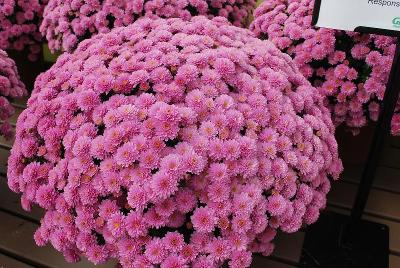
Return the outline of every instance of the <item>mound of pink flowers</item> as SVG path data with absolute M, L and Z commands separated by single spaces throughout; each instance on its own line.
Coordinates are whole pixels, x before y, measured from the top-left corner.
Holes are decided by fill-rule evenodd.
M 39 26 L 42 18 L 44 6 L 46 5 L 48 0 L 31 0 L 27 1 L 13 0 L 6 0 L 1 2 L 0 7 L 0 49 L 7 50 L 14 50 L 21 51 L 27 48 L 29 55 L 28 54 L 29 59 L 33 61 L 37 59 L 38 54 L 41 50 L 40 42 L 42 38 L 39 30 Z
M 187 21 L 179 19 L 141 19 L 127 27 L 121 27 L 82 42 L 73 54 L 63 54 L 52 68 L 38 78 L 27 108 L 18 119 L 16 140 L 9 159 L 8 184 L 13 191 L 22 193 L 22 205 L 26 210 L 36 203 L 47 211 L 35 235 L 36 244 L 43 246 L 50 243 L 70 261 L 77 261 L 82 254 L 96 265 L 114 257 L 125 267 L 216 267 L 226 264 L 235 268 L 249 267 L 253 251 L 268 255 L 273 251 L 273 239 L 278 231 L 295 232 L 304 225 L 315 222 L 326 203 L 326 195 L 330 188 L 330 181 L 337 178 L 342 169 L 329 111 L 323 106 L 321 97 L 298 71 L 288 56 L 280 52 L 272 43 L 254 38 L 250 31 L 232 26 L 222 17 L 209 20 L 200 16 Z
M 334 125 L 345 124 L 354 134 L 359 133 L 359 129 L 367 124 L 369 120 L 376 121 L 379 113 L 379 106 L 384 94 L 395 50 L 395 39 L 388 37 L 355 33 L 328 29 L 311 27 L 312 15 L 314 0 L 265 0 L 256 10 L 254 15 L 255 19 L 251 26 L 252 31 L 259 37 L 270 40 L 279 48 L 293 57 L 294 61 L 302 73 L 326 97 L 326 101 L 333 114 Z
M 0 128 L 0 134 L 9 140 L 13 134 L 13 128 L 7 120 L 13 115 L 15 111 L 13 107 L 8 100 L 11 98 L 16 98 L 21 97 L 27 94 L 24 84 L 21 81 L 14 61 L 10 58 L 8 56 L 6 52 L 0 49 L 0 121 L 1 119 Z
M 61 50 L 70 52 L 74 50 L 80 42 L 98 33 L 106 33 L 115 27 L 129 25 L 139 18 L 145 16 L 157 16 L 163 18 L 181 18 L 187 20 L 193 16 L 202 15 L 210 17 L 221 16 L 226 18 L 237 26 L 244 26 L 255 5 L 255 0 L 193 0 L 189 1 L 185 0 L 121 0 L 117 1 L 109 0 L 102 1 L 96 0 L 92 1 L 74 0 L 50 0 L 44 12 L 44 20 L 40 28 L 41 32 L 48 40 L 49 46 L 52 51 Z

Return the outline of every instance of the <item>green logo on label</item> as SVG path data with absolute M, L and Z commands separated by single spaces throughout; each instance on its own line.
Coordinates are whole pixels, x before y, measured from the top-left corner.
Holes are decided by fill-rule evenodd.
M 399 28 L 400 28 L 400 17 L 395 17 L 392 21 L 394 27 Z

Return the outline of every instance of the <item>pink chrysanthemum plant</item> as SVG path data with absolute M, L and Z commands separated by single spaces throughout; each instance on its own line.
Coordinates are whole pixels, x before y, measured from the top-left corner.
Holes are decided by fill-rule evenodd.
M 52 51 L 60 50 L 70 52 L 74 50 L 80 42 L 98 33 L 105 33 L 116 27 L 129 25 L 139 18 L 145 16 L 165 18 L 181 18 L 187 20 L 194 16 L 200 15 L 210 17 L 221 16 L 226 18 L 236 26 L 246 26 L 250 15 L 255 7 L 255 0 L 157 0 L 121 0 L 117 1 L 109 0 L 102 1 L 96 0 L 92 1 L 74 0 L 50 0 L 44 12 L 44 19 L 40 29 L 43 35 L 47 38 L 49 46 Z
M 325 96 L 325 100 L 333 115 L 333 121 L 336 126 L 343 124 L 355 134 L 371 120 L 376 122 L 379 112 L 379 106 L 383 98 L 395 50 L 395 39 L 389 37 L 348 32 L 323 28 L 312 27 L 311 24 L 314 0 L 266 0 L 255 10 L 254 19 L 250 27 L 257 36 L 263 39 L 268 39 L 272 42 L 281 50 L 291 56 L 303 75 Z M 397 122 L 393 122 L 394 127 Z
M 14 107 L 10 104 L 10 100 L 14 98 L 18 98 L 26 95 L 27 92 L 23 83 L 20 79 L 15 63 L 11 58 L 9 58 L 6 52 L 0 49 L 0 135 L 4 136 L 7 139 L 11 139 L 13 134 L 13 128 L 7 120 L 15 113 Z
M 39 26 L 41 22 L 44 8 L 47 3 L 47 0 L 28 0 L 22 1 L 18 0 L 3 0 L 0 5 L 0 49 L 7 50 L 15 50 L 20 51 L 27 50 L 29 60 L 34 61 L 38 59 L 38 55 L 41 51 L 41 43 L 42 37 L 39 31 Z
M 314 223 L 325 206 L 331 180 L 337 179 L 342 168 L 329 110 L 324 106 L 320 95 L 298 71 L 288 55 L 281 53 L 272 43 L 255 38 L 249 30 L 237 28 L 221 17 L 210 20 L 201 16 L 186 21 L 179 19 L 141 19 L 127 27 L 120 27 L 82 42 L 73 54 L 63 53 L 52 68 L 38 78 L 27 108 L 18 119 L 16 140 L 8 164 L 8 184 L 13 191 L 22 193 L 22 206 L 29 210 L 34 203 L 47 210 L 34 237 L 37 244 L 42 246 L 50 243 L 70 261 L 76 261 L 83 255 L 96 265 L 115 257 L 123 267 L 219 267 L 226 264 L 234 268 L 250 267 L 253 252 L 269 255 L 274 250 L 273 240 L 277 231 L 296 232 L 304 225 Z

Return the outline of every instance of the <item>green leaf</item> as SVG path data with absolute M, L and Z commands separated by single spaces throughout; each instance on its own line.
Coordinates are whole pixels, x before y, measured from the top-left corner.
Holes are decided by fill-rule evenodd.
M 61 51 L 57 51 L 54 53 L 51 52 L 49 48 L 47 43 L 44 43 L 43 46 L 43 58 L 45 62 L 49 62 L 52 63 L 56 62 L 57 58 L 63 53 Z

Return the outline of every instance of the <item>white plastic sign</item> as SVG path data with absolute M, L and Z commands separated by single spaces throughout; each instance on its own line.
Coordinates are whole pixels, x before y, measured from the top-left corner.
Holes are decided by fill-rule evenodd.
M 389 31 L 396 31 L 396 34 L 400 34 L 400 0 L 315 0 L 314 20 L 314 24 L 319 27 L 331 28 L 336 29 L 354 31 L 369 29 L 370 33 L 374 31 L 370 29 Z

